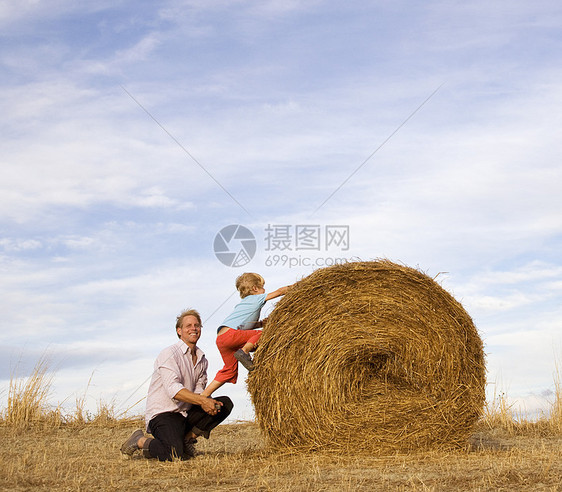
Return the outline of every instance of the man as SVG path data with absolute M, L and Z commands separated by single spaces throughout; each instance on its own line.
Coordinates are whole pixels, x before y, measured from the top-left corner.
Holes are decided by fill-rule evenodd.
M 229 416 L 233 406 L 229 397 L 208 398 L 200 394 L 206 387 L 208 362 L 203 352 L 196 345 L 201 335 L 201 319 L 198 311 L 190 309 L 183 312 L 177 317 L 176 330 L 179 341 L 163 350 L 158 356 L 154 365 L 154 371 L 148 392 L 145 418 L 147 432 L 152 434 L 153 438 L 145 436 L 142 430 L 135 431 L 121 447 L 121 452 L 131 457 L 135 451 L 140 449 L 146 458 L 156 458 L 161 461 L 171 460 L 175 457 L 181 459 L 188 459 L 195 456 L 194 444 L 199 436 L 209 438 L 210 431 Z

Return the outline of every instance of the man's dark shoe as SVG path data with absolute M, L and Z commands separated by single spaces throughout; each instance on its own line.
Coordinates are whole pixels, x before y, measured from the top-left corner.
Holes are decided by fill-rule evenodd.
M 138 444 L 137 445 L 139 439 L 144 436 L 143 430 L 139 429 L 134 431 L 124 444 L 121 446 L 120 450 L 124 455 L 131 456 L 139 449 Z
M 254 368 L 254 364 L 252 359 L 250 355 L 245 352 L 241 349 L 239 349 L 234 353 L 234 357 L 249 371 L 252 371 Z
M 185 438 L 184 442 L 184 446 L 183 459 L 186 460 L 194 458 L 197 454 L 197 452 L 195 448 L 195 444 L 197 443 L 197 439 L 193 438 Z

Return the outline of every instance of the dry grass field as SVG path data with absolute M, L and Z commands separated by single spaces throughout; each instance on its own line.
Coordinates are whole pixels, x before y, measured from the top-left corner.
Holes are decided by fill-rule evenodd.
M 197 444 L 198 455 L 190 461 L 160 462 L 144 459 L 137 452 L 132 459 L 122 459 L 118 448 L 134 429 L 142 426 L 141 419 L 116 417 L 112 408 L 100 404 L 96 415 L 86 415 L 78 401 L 76 412 L 69 416 L 43 406 L 50 381 L 40 370 L 25 382 L 14 382 L 10 385 L 7 409 L 3 409 L 0 421 L 1 454 L 0 491 L 44 490 L 78 491 L 143 490 L 299 491 L 404 490 L 443 491 L 473 490 L 486 491 L 541 490 L 562 491 L 562 410 L 559 392 L 549 415 L 536 422 L 516 421 L 501 399 L 488 410 L 466 448 L 384 456 L 346 456 L 322 453 L 310 454 L 284 453 L 267 448 L 256 424 L 250 422 L 220 425 L 208 441 L 202 440 Z

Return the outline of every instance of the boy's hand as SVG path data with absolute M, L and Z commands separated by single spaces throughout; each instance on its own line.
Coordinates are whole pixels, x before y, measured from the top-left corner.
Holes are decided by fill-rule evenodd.
M 266 301 L 269 300 L 273 299 L 286 294 L 291 286 L 285 286 L 267 294 L 266 297 Z

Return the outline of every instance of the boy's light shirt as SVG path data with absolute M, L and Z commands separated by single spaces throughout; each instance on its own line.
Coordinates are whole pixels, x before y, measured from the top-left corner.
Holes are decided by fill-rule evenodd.
M 221 325 L 236 329 L 251 329 L 255 328 L 255 324 L 259 321 L 260 313 L 261 309 L 266 301 L 266 293 L 261 294 L 249 295 L 242 299 L 241 302 L 236 305 L 232 313 L 225 319 Z
M 154 370 L 148 392 L 145 417 L 147 429 L 151 419 L 158 414 L 166 412 L 176 412 L 181 413 L 185 416 L 187 411 L 191 408 L 192 404 L 179 401 L 172 398 L 183 388 L 195 393 L 201 393 L 206 386 L 208 362 L 202 350 L 196 346 L 197 362 L 193 365 L 191 349 L 180 339 L 178 342 L 164 349 L 158 356 L 154 364 Z

